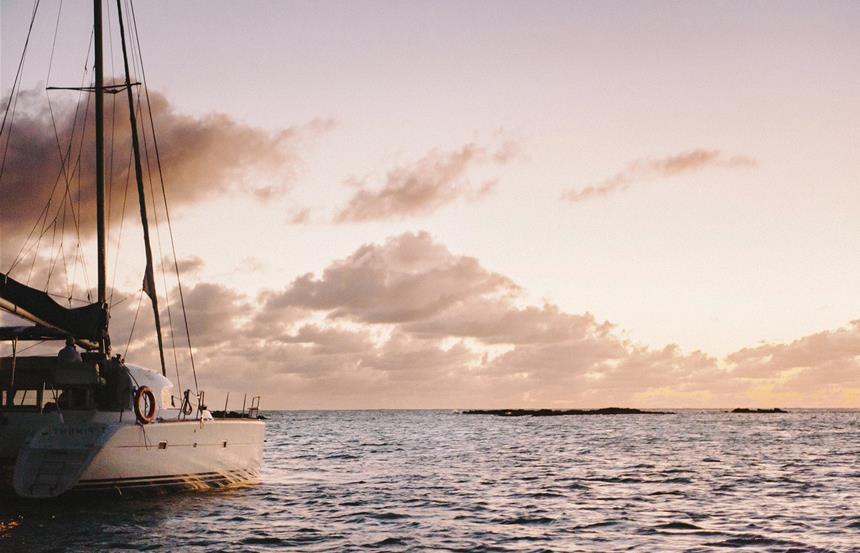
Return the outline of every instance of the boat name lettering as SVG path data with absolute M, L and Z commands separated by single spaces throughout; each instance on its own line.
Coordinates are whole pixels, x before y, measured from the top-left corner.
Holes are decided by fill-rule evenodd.
M 71 428 L 65 427 L 63 428 L 55 428 L 53 431 L 54 434 L 63 436 L 82 435 L 90 435 L 99 433 L 98 429 L 94 428 Z

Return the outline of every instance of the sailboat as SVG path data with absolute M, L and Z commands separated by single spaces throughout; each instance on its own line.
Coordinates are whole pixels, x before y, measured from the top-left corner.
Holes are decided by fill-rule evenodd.
M 239 416 L 216 418 L 204 405 L 204 393 L 176 392 L 166 373 L 142 173 L 139 139 L 132 90 L 135 85 L 130 76 L 121 0 L 116 2 L 125 71 L 125 84 L 105 85 L 103 73 L 102 0 L 93 0 L 95 86 L 78 89 L 95 95 L 96 166 L 98 301 L 76 308 L 61 306 L 47 293 L 0 273 L 0 308 L 33 324 L 0 328 L 0 340 L 11 342 L 12 356 L 0 358 L 0 478 L 21 497 L 48 498 L 70 493 L 146 491 L 172 489 L 208 489 L 254 483 L 259 481 L 265 428 L 259 414 L 259 396 Z M 152 300 L 162 371 L 158 372 L 125 361 L 111 350 L 106 268 L 104 92 L 126 92 L 146 258 L 143 292 Z M 57 355 L 25 356 L 17 353 L 20 342 L 64 341 L 86 349 L 79 359 L 61 359 Z

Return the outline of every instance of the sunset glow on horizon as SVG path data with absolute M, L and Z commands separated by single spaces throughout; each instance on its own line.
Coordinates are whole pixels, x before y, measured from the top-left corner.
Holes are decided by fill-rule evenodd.
M 860 5 L 856 2 L 707 3 L 643 2 L 285 2 L 157 1 L 134 4 L 202 389 L 217 403 L 227 389 L 263 395 L 265 409 L 525 407 L 860 407 L 860 101 Z M 44 87 L 80 85 L 87 58 L 91 2 L 64 2 L 51 58 L 60 2 L 43 0 L 28 51 L 0 193 L 0 271 L 6 271 L 19 254 L 61 170 L 53 127 L 67 134 L 90 98 Z M 114 346 L 130 363 L 158 367 L 151 316 L 144 308 L 135 322 L 144 263 L 136 207 L 125 207 L 123 192 L 129 169 L 130 131 L 119 123 L 113 130 L 108 265 L 116 299 L 110 316 Z M 79 167 L 82 266 L 51 263 L 78 255 L 76 239 L 41 243 L 11 275 L 51 289 L 62 297 L 95 285 L 93 166 Z M 0 5 L 0 89 L 5 109 L 30 20 L 33 2 L 10 0 Z M 159 259 L 171 250 L 158 195 L 153 200 Z M 112 117 L 126 125 L 128 110 L 121 95 L 105 100 Z M 159 279 L 159 292 L 178 310 L 176 284 Z M 117 43 L 106 49 L 106 66 L 121 74 Z M 82 160 L 92 148 L 92 136 L 84 139 Z

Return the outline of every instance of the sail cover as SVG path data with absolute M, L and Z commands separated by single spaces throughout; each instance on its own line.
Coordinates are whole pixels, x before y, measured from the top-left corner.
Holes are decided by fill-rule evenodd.
M 95 303 L 76 308 L 65 308 L 52 299 L 46 292 L 21 284 L 4 273 L 0 273 L 0 307 L 11 313 L 35 323 L 57 329 L 80 340 L 88 340 L 98 343 L 106 333 L 108 312 L 105 306 Z

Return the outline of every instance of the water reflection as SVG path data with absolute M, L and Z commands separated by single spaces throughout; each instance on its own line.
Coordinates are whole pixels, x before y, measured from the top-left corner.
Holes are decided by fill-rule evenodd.
M 70 499 L 46 503 L 0 498 L 0 551 L 69 551 L 163 549 L 190 551 L 267 551 L 298 549 L 310 551 L 379 550 L 482 550 L 488 546 L 501 551 L 567 550 L 718 551 L 740 546 L 746 551 L 848 551 L 860 544 L 860 517 L 852 511 L 860 496 L 860 421 L 856 412 L 803 412 L 780 415 L 682 412 L 674 416 L 638 416 L 511 419 L 463 416 L 449 412 L 295 412 L 275 414 L 269 422 L 262 485 L 230 491 L 128 499 Z

